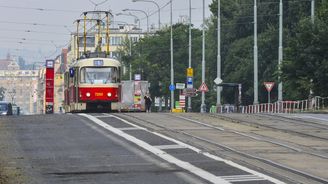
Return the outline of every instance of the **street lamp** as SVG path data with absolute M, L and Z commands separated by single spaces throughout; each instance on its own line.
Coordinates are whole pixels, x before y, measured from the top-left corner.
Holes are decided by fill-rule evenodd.
M 218 26 L 217 33 L 218 37 L 217 38 L 217 71 L 217 75 L 218 81 L 221 77 L 221 5 L 220 1 L 222 0 L 218 0 L 218 11 L 217 28 Z M 217 110 L 221 105 L 221 87 L 217 86 Z
M 254 100 L 253 104 L 255 104 L 255 105 L 259 103 L 258 98 L 258 56 L 257 33 L 257 0 L 254 0 L 254 47 L 253 51 L 254 59 L 254 93 Z
M 160 16 L 160 9 L 161 9 L 159 5 L 157 5 L 159 4 L 154 1 L 150 0 L 132 0 L 132 2 L 148 2 L 152 3 L 156 5 L 158 9 L 158 29 L 160 30 L 161 25 Z
M 202 84 L 205 84 L 205 0 L 203 0 L 203 17 L 202 34 Z M 205 91 L 202 91 L 201 104 L 201 113 L 205 113 L 206 112 L 205 95 Z
M 173 60 L 173 32 L 172 21 L 173 23 L 172 18 L 172 10 L 173 6 L 172 4 L 172 0 L 170 0 L 170 48 L 171 64 L 171 82 L 170 86 L 171 94 L 171 112 L 173 112 L 174 106 L 174 77 Z
M 149 16 L 146 12 L 142 10 L 132 9 L 123 9 L 122 11 L 126 12 L 124 11 L 130 11 L 141 12 L 145 14 L 147 21 L 147 33 L 149 33 Z
M 136 16 L 131 13 L 126 14 L 124 13 L 117 13 L 116 16 L 122 16 L 122 15 L 126 16 L 130 16 L 134 17 L 137 22 L 138 20 L 138 27 L 140 30 L 140 19 Z

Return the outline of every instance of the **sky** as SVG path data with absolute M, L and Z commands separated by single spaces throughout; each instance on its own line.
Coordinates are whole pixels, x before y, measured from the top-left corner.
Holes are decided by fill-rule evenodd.
M 122 21 L 130 24 L 134 24 L 134 18 L 129 16 L 116 16 L 117 13 L 122 13 L 122 9 L 134 9 L 143 10 L 149 13 L 157 11 L 155 4 L 147 2 L 132 2 L 132 0 L 41 0 L 0 0 L 0 59 L 5 59 L 8 52 L 15 58 L 21 56 L 29 63 L 42 62 L 48 59 L 53 59 L 60 53 L 61 49 L 66 47 L 69 41 L 71 32 L 75 31 L 76 27 L 73 23 L 75 20 L 81 18 L 82 11 L 99 10 L 111 10 L 114 16 L 114 21 Z M 189 16 L 189 0 L 173 0 L 173 24 L 181 20 L 181 16 Z M 192 22 L 196 27 L 200 27 L 202 22 L 203 0 L 191 0 L 192 4 L 192 14 L 191 18 Z M 161 24 L 170 24 L 170 9 L 169 0 L 152 0 L 158 3 L 161 8 Z M 132 12 L 141 19 L 141 28 L 146 30 L 146 19 L 144 14 L 136 12 Z M 149 19 L 149 24 L 157 27 L 158 23 L 158 14 L 154 13 Z M 205 0 L 205 17 L 208 18 L 211 16 L 209 9 L 209 5 L 213 0 Z

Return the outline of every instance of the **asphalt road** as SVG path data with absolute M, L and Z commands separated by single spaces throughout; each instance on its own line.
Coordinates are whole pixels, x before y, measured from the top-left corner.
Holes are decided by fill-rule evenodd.
M 44 115 L 40 116 L 1 117 L 0 121 L 1 147 L 1 164 L 2 172 L 9 177 L 5 179 L 11 183 L 38 183 L 42 184 L 51 183 L 81 183 L 142 184 L 158 184 L 209 183 L 173 164 L 169 163 L 128 141 L 122 139 L 118 136 L 96 125 L 86 118 L 78 115 Z
M 193 183 L 197 184 L 208 183 L 236 183 L 245 184 L 254 183 L 258 184 L 281 183 L 290 176 L 277 172 L 270 174 L 272 170 L 262 164 L 254 164 L 267 169 L 255 169 L 254 165 L 249 168 L 217 156 L 226 153 L 233 153 L 227 150 L 228 146 L 233 150 L 242 150 L 246 153 L 265 158 L 290 167 L 300 169 L 304 173 L 299 175 L 301 183 L 307 183 L 305 177 L 307 173 L 311 176 L 317 175 L 323 177 L 316 179 L 316 183 L 325 180 L 325 171 L 321 168 L 326 168 L 325 143 L 328 116 L 312 114 L 292 115 L 285 115 L 286 117 L 304 121 L 286 122 L 290 119 L 275 118 L 271 116 L 242 116 L 242 120 L 253 120 L 244 124 L 238 124 L 197 114 L 173 115 L 175 114 L 138 113 L 134 114 L 73 114 L 0 117 L 0 184 L 16 183 L 38 184 L 57 183 L 93 183 L 148 184 L 159 183 L 168 184 Z M 303 160 L 308 167 L 304 168 L 298 160 Z M 206 140 L 208 145 L 199 145 Z M 304 132 L 294 132 L 300 128 Z M 279 135 L 279 139 L 269 135 Z M 300 142 L 301 137 L 304 141 L 307 135 L 305 143 Z M 283 161 L 277 154 L 283 155 Z M 284 134 L 289 139 L 284 141 Z M 248 160 L 248 165 L 255 161 Z M 316 144 L 320 141 L 320 147 Z M 241 159 L 249 159 L 237 156 Z

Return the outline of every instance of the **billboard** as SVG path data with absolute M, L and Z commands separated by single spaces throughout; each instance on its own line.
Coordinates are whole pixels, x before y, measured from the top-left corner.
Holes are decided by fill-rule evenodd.
M 46 92 L 45 97 L 45 104 L 46 114 L 50 114 L 53 113 L 54 97 L 54 60 L 46 60 L 46 66 L 45 87 L 46 88 L 45 91 Z

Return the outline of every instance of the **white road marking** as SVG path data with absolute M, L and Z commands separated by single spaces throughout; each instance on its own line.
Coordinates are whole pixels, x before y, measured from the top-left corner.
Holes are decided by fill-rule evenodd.
M 93 117 L 99 118 L 103 118 L 114 117 L 111 115 L 98 115 L 100 116 L 95 116 Z
M 216 176 L 202 169 L 198 168 L 187 162 L 182 161 L 153 146 L 149 145 L 149 144 L 130 135 L 125 133 L 118 129 L 113 127 L 94 117 L 86 114 L 79 114 L 88 118 L 97 124 L 120 136 L 153 153 L 161 158 L 182 168 L 187 170 L 192 173 L 204 179 L 213 183 L 221 183 L 219 184 L 231 183 L 224 179 L 219 176 Z M 113 117 L 118 119 L 132 126 L 142 128 L 146 131 L 168 140 L 177 144 L 181 146 L 192 150 L 196 152 L 214 160 L 223 162 L 229 165 L 247 172 L 257 176 L 257 178 L 263 178 L 263 180 L 267 180 L 277 184 L 286 184 L 281 181 L 266 175 L 250 169 L 235 163 L 229 160 L 227 160 L 203 151 L 197 148 L 161 134 L 156 132 L 152 132 L 147 129 L 134 124 L 127 121 L 119 117 L 113 115 Z
M 145 130 L 145 128 L 139 129 L 141 128 L 135 127 L 128 127 L 124 128 L 116 128 L 122 131 L 136 130 Z
M 253 175 L 234 175 L 230 176 L 219 176 L 222 178 L 226 179 L 227 181 L 234 182 L 240 182 L 255 181 L 259 181 L 264 180 L 266 179 Z
M 203 151 L 197 148 L 174 139 L 158 133 L 156 132 L 152 132 L 152 133 L 168 140 L 176 143 L 192 150 L 196 152 L 197 153 L 201 154 L 210 158 L 217 161 L 221 161 L 229 165 L 247 172 L 259 177 L 264 178 L 264 179 L 272 182 L 278 184 L 283 184 L 285 183 L 281 181 L 271 177 L 245 167 L 235 163 L 229 160 L 227 160 L 211 154 L 207 152 L 203 152 Z
M 109 125 L 95 117 L 85 114 L 79 114 L 89 119 L 100 126 L 125 139 L 143 148 L 168 162 L 176 165 L 210 182 L 217 184 L 228 184 L 231 183 L 227 181 L 210 173 L 191 164 L 187 162 L 178 159 L 155 147 L 122 131 Z
M 155 147 L 162 150 L 173 149 L 178 149 L 187 148 L 182 146 L 182 145 L 175 144 L 173 145 L 163 145 L 153 146 Z

